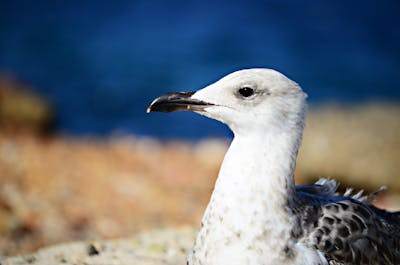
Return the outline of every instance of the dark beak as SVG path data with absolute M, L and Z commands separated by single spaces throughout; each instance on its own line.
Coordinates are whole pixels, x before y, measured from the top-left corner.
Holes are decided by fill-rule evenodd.
M 176 93 L 170 93 L 157 98 L 151 104 L 147 109 L 147 113 L 156 111 L 159 112 L 167 112 L 192 110 L 193 111 L 202 111 L 206 107 L 211 106 L 215 104 L 208 103 L 197 99 L 190 98 L 196 92 L 178 92 Z

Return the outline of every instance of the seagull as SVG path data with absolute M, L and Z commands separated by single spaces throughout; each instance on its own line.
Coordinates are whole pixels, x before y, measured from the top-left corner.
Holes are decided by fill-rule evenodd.
M 187 265 L 380 265 L 400 265 L 400 212 L 389 212 L 372 205 L 375 195 L 383 189 L 365 196 L 361 193 L 353 194 L 351 188 L 341 195 L 337 193 L 338 184 L 333 180 L 321 179 L 314 184 L 295 186 L 294 177 L 297 156 L 305 124 L 306 102 L 306 95 L 298 84 L 277 71 L 270 69 L 257 68 L 240 70 L 232 73 L 204 88 L 195 92 L 182 92 L 166 94 L 154 100 L 146 111 L 170 112 L 184 110 L 190 110 L 226 124 L 233 131 L 234 137 L 224 158 L 208 205 L 204 214 L 196 240 L 187 260 Z

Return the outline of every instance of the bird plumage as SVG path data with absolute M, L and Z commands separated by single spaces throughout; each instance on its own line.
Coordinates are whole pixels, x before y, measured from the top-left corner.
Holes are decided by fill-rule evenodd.
M 377 208 L 370 203 L 376 195 L 376 192 L 366 196 L 362 196 L 358 193 L 351 196 L 348 191 L 343 195 L 339 195 L 336 191 L 337 183 L 332 181 L 325 181 L 311 185 L 297 186 L 296 191 L 297 199 L 295 200 L 296 204 L 292 209 L 299 218 L 299 223 L 302 228 L 302 234 L 297 237 L 310 246 L 314 247 L 324 255 L 331 264 L 347 264 L 370 265 L 380 264 L 385 265 L 391 265 L 400 264 L 400 212 L 391 213 Z
M 298 152 L 305 123 L 306 94 L 302 91 L 299 85 L 278 72 L 270 69 L 247 69 L 235 72 L 204 88 L 195 92 L 170 93 L 153 101 L 148 110 L 167 112 L 179 110 L 191 110 L 227 124 L 234 134 L 234 138 L 223 161 L 213 193 L 202 220 L 202 224 L 194 246 L 188 258 L 189 265 L 325 265 L 400 265 L 400 212 L 392 213 L 377 208 L 371 204 L 375 197 L 383 188 L 369 195 L 363 195 L 361 191 L 353 195 L 353 190 L 349 189 L 342 195 L 337 193 L 338 184 L 334 181 L 323 179 L 312 185 L 295 186 L 293 176 Z

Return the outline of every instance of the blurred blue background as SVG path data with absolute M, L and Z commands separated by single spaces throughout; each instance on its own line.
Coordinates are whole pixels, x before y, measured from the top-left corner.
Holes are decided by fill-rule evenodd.
M 400 73 L 400 1 L 299 1 L 278 0 L 270 1 L 160 1 L 2 1 L 0 3 L 0 73 L 11 75 L 29 84 L 53 102 L 57 114 L 56 127 L 59 131 L 75 134 L 107 134 L 116 130 L 142 135 L 148 135 L 163 138 L 182 138 L 192 139 L 211 136 L 226 136 L 228 130 L 217 122 L 205 119 L 190 113 L 179 113 L 172 115 L 145 113 L 148 104 L 158 95 L 172 91 L 196 90 L 237 69 L 252 67 L 267 67 L 277 69 L 299 83 L 309 95 L 310 102 L 315 104 L 333 101 L 349 103 L 377 100 L 399 101 L 400 97 L 399 81 Z

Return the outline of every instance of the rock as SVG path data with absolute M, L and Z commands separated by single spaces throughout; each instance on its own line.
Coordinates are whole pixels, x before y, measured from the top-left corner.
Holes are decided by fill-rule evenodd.
M 17 265 L 38 264 L 43 265 L 47 264 L 56 265 L 84 265 L 106 265 L 110 264 L 117 265 L 130 264 L 153 265 L 168 265 L 185 264 L 186 259 L 186 255 L 194 242 L 195 230 L 187 227 L 176 229 L 165 229 L 153 230 L 140 233 L 128 239 L 108 241 L 77 242 L 57 245 L 43 248 L 34 253 L 12 257 L 6 257 L 0 260 L 2 265 Z
M 356 188 L 366 189 L 370 191 L 376 190 L 382 185 L 389 187 L 388 192 L 400 192 L 400 136 L 400 108 L 398 104 L 380 103 L 375 102 L 358 105 L 344 106 L 340 105 L 323 107 L 311 109 L 305 130 L 303 143 L 299 153 L 298 168 L 303 180 L 309 181 L 319 177 L 331 177 L 342 183 L 341 187 L 350 185 Z
M 36 92 L 34 92 L 31 88 L 5 76 L 0 76 L 0 130 L 17 131 L 26 131 L 38 133 L 44 133 L 49 131 L 52 123 L 54 114 L 50 103 Z
M 200 221 L 210 196 L 219 167 L 228 146 L 228 140 L 205 140 L 197 143 L 183 142 L 163 142 L 158 140 L 118 134 L 105 138 L 86 137 L 76 138 L 64 136 L 38 137 L 27 134 L 5 134 L 0 128 L 0 255 L 9 256 L 31 252 L 41 247 L 63 242 L 85 240 L 93 238 L 112 239 L 159 227 L 174 227 L 184 225 L 196 226 Z M 316 109 L 311 109 L 298 162 L 297 183 L 309 183 L 319 177 L 331 177 L 340 181 L 342 187 L 351 186 L 357 189 L 363 188 L 368 192 L 376 190 L 382 185 L 387 185 L 388 191 L 379 195 L 377 203 L 380 207 L 396 210 L 400 208 L 400 159 L 400 105 L 375 103 L 356 106 L 333 106 Z M 93 245 L 92 254 L 99 246 Z M 91 250 L 85 245 L 84 251 Z

